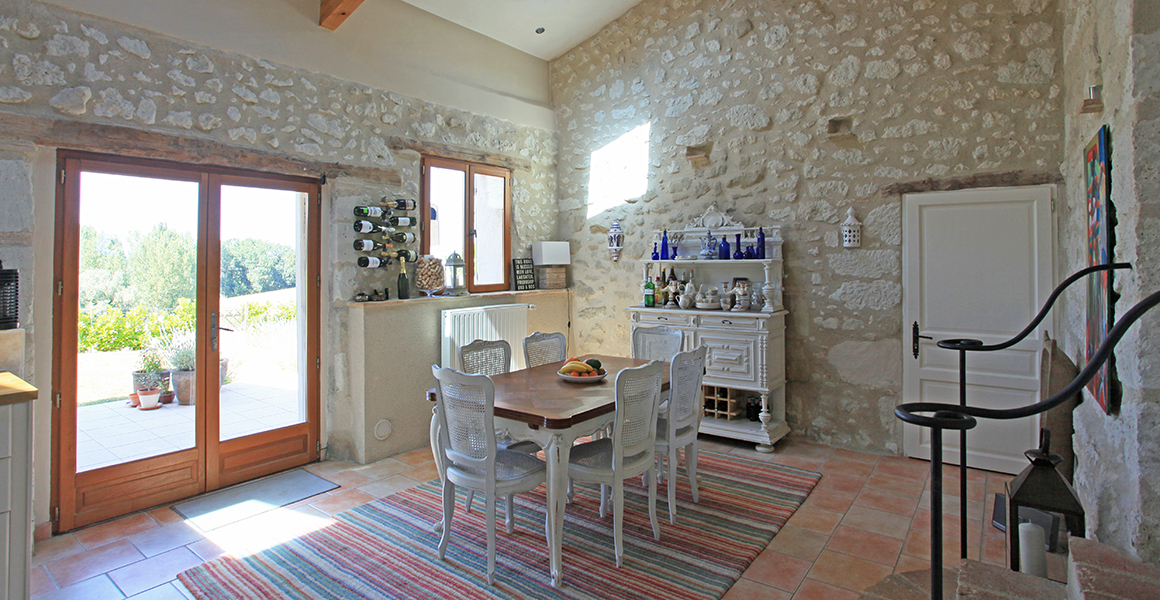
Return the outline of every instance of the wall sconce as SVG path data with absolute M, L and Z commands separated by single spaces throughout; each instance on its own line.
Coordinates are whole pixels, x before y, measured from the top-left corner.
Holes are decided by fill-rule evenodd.
M 847 212 L 848 216 L 842 224 L 842 235 L 843 247 L 848 248 L 857 248 L 861 246 L 861 241 L 862 223 L 855 218 L 855 212 L 854 208 L 849 208 Z
M 624 233 L 620 225 L 618 220 L 614 220 L 608 232 L 608 247 L 612 262 L 618 262 L 624 243 Z
M 1080 113 L 1100 113 L 1103 111 L 1102 90 L 1102 85 L 1093 85 L 1088 87 L 1088 98 L 1083 101 Z

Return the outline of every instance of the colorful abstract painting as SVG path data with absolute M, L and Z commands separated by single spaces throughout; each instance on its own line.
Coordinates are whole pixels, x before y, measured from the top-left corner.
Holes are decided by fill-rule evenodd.
M 1109 130 L 1105 124 L 1085 150 L 1085 176 L 1088 218 L 1088 245 L 1090 266 L 1111 263 L 1114 243 L 1115 214 L 1110 199 L 1110 181 Z M 1112 271 L 1104 271 L 1088 277 L 1086 349 L 1086 359 L 1090 361 L 1096 350 L 1104 340 L 1114 320 L 1112 281 Z M 1118 402 L 1119 391 L 1115 379 L 1114 355 L 1104 365 L 1088 385 L 1089 390 L 1105 412 L 1113 412 Z

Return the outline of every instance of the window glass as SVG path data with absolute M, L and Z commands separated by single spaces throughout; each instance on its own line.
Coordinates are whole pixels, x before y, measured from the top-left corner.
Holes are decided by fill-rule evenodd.
M 424 232 L 427 237 L 428 248 L 427 253 L 444 260 L 454 252 L 464 255 L 466 250 L 464 241 L 466 205 L 466 171 L 438 167 L 429 168 L 430 186 L 428 224 Z
M 421 253 L 432 255 L 445 261 L 455 251 L 465 260 L 468 290 L 472 292 L 500 291 L 509 289 L 510 237 L 510 171 L 504 168 L 439 157 L 424 157 L 421 212 L 423 219 L 421 234 Z
M 474 227 L 475 231 L 473 252 L 474 280 L 475 285 L 491 285 L 504 283 L 506 273 L 505 248 L 506 240 L 504 236 L 486 235 L 478 235 L 479 232 L 487 232 L 502 231 L 506 229 L 505 216 L 505 203 L 506 195 L 504 178 L 496 176 L 476 173 L 474 177 Z

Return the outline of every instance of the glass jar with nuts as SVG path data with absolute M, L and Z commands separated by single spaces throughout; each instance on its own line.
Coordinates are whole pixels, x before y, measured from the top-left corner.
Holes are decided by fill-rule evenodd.
M 436 257 L 429 255 L 420 256 L 416 264 L 415 275 L 415 282 L 418 289 L 429 297 L 441 293 L 444 289 L 444 271 L 442 260 Z

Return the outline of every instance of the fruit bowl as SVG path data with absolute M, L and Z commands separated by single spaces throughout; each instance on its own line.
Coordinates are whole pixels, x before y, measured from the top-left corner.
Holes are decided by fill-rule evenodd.
M 584 384 L 597 383 L 602 381 L 607 377 L 608 373 L 605 369 L 599 369 L 596 376 L 583 375 L 565 374 L 557 372 L 557 375 L 563 380 L 572 383 L 579 383 Z

